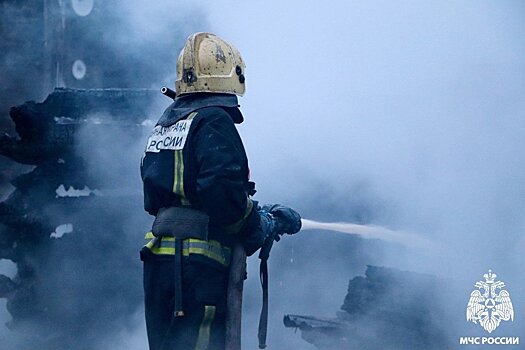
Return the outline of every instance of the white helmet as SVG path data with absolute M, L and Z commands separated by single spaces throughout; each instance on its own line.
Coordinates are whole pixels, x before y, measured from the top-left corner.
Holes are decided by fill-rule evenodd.
M 180 53 L 177 62 L 177 79 L 175 83 L 176 92 L 177 96 L 188 93 L 199 92 L 211 92 L 235 94 L 241 96 L 245 93 L 245 74 L 244 76 L 245 65 L 237 49 L 232 45 L 213 34 L 209 33 L 196 33 L 188 37 L 184 47 Z

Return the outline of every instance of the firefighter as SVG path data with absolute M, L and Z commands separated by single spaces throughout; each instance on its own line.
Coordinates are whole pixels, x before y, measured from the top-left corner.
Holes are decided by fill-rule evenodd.
M 235 126 L 243 121 L 237 98 L 245 93 L 245 65 L 237 49 L 227 42 L 210 33 L 195 33 L 188 38 L 177 60 L 176 98 L 162 115 L 147 142 L 141 165 L 141 176 L 143 181 L 145 210 L 155 218 L 151 232 L 146 233 L 147 243 L 140 252 L 144 267 L 143 281 L 144 285 L 146 322 L 150 350 L 183 349 L 224 349 L 225 335 L 226 296 L 232 247 L 235 242 L 241 242 L 248 256 L 254 254 L 274 232 L 293 234 L 301 229 L 300 215 L 288 207 L 277 205 L 261 207 L 249 197 L 255 193 L 254 184 L 249 181 L 249 167 L 243 144 Z

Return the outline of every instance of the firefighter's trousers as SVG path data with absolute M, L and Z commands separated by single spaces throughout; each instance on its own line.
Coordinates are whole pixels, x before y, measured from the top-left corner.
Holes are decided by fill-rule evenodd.
M 150 350 L 223 350 L 225 341 L 225 328 L 226 298 L 228 278 L 228 269 L 215 263 L 204 257 L 193 254 L 189 256 L 184 256 L 182 266 L 182 292 L 184 317 L 174 317 L 174 260 L 173 255 L 159 255 L 151 253 L 148 249 L 142 249 L 141 258 L 144 264 L 144 271 L 143 278 L 145 298 L 145 310 L 148 339 Z

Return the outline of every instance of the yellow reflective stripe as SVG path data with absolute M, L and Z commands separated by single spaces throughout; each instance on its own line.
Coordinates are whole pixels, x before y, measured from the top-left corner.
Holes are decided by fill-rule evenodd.
M 150 231 L 148 232 L 147 232 L 144 238 L 147 239 L 154 239 L 155 237 L 151 231 Z
M 184 188 L 184 167 L 183 150 L 174 150 L 174 179 L 172 191 L 176 194 L 180 196 L 181 200 L 181 204 L 185 205 L 189 205 L 191 203 L 187 199 L 185 195 Z M 192 120 L 197 114 L 197 112 L 192 112 L 185 120 Z
M 242 218 L 236 222 L 232 224 L 227 226 L 224 228 L 227 233 L 233 234 L 238 233 L 241 229 L 247 217 L 248 217 L 252 210 L 253 206 L 253 202 L 248 197 L 247 202 L 247 206 L 244 214 Z
M 205 256 L 225 266 L 229 265 L 231 257 L 231 248 L 222 246 L 218 241 L 212 240 L 208 241 L 190 238 L 183 241 L 183 255 L 188 256 L 191 254 L 197 254 Z M 146 246 L 153 254 L 167 255 L 171 255 L 175 254 L 175 241 L 174 237 L 156 237 L 146 244 Z
M 174 173 L 173 192 L 178 195 L 182 197 L 184 196 L 183 176 L 184 168 L 183 155 L 182 150 L 175 150 L 174 153 Z
M 175 253 L 175 248 L 165 247 L 153 247 L 152 249 L 151 247 L 151 252 L 158 255 L 174 255 Z
M 226 260 L 225 260 L 223 256 L 217 255 L 205 249 L 201 248 L 189 248 L 189 253 L 192 254 L 198 254 L 203 255 L 218 262 L 223 265 L 227 266 L 228 264 Z
M 147 248 L 150 249 L 151 249 L 157 244 L 158 238 L 155 237 L 149 241 L 146 245 Z
M 224 247 L 218 242 L 213 240 L 207 241 L 200 240 L 196 239 L 189 239 L 188 245 L 190 253 L 202 254 L 224 265 L 229 265 L 231 255 L 231 251 L 229 247 Z
M 207 350 L 209 345 L 210 339 L 211 326 L 213 322 L 215 317 L 216 307 L 214 306 L 210 306 L 206 305 L 205 307 L 203 319 L 200 326 L 197 340 L 195 350 Z

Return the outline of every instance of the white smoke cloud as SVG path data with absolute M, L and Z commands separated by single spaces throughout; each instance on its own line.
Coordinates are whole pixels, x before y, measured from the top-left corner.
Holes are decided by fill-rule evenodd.
M 523 4 L 518 1 L 350 1 L 338 0 L 327 3 L 308 1 L 223 2 L 198 1 L 188 5 L 179 1 L 144 2 L 136 0 L 115 3 L 125 25 L 111 28 L 108 43 L 118 49 L 137 45 L 132 58 L 143 56 L 149 65 L 155 54 L 144 50 L 149 42 L 166 41 L 166 45 L 182 44 L 189 31 L 213 31 L 238 46 L 247 64 L 247 93 L 240 101 L 246 121 L 240 128 L 250 161 L 253 179 L 258 185 L 257 199 L 263 202 L 282 202 L 299 209 L 306 217 L 337 221 L 358 220 L 418 233 L 443 244 L 443 248 L 429 253 L 412 251 L 395 246 L 329 233 L 301 233 L 277 243 L 271 257 L 269 348 L 312 349 L 300 336 L 281 326 L 284 313 L 334 315 L 344 300 L 348 279 L 365 271 L 365 264 L 386 265 L 450 276 L 468 289 L 490 267 L 498 273 L 515 296 L 523 294 L 523 269 L 525 189 L 525 163 L 521 154 L 525 146 L 525 103 L 523 86 L 525 82 Z M 256 258 L 251 258 L 245 292 L 244 345 L 255 349 L 260 293 Z M 128 329 L 118 331 L 124 348 L 143 348 L 145 341 L 144 323 L 139 315 Z M 160 84 L 174 80 L 176 50 L 156 59 L 173 61 L 173 69 Z M 177 21 L 188 25 L 173 34 L 170 24 Z M 136 183 L 136 173 L 125 183 Z M 525 300 L 517 298 L 515 304 L 524 306 Z
M 500 3 L 444 2 L 382 1 L 373 2 L 337 1 L 327 5 L 309 2 L 300 5 L 296 2 L 235 5 L 235 11 L 222 4 L 209 10 L 212 27 L 239 47 L 247 62 L 248 92 L 240 101 L 247 120 L 242 130 L 249 152 L 253 174 L 261 185 L 261 196 L 282 199 L 303 191 L 303 178 L 315 178 L 343 192 L 357 181 L 369 182 L 380 198 L 390 203 L 397 216 L 381 218 L 392 225 L 410 225 L 441 239 L 461 233 L 461 242 L 492 231 L 515 239 L 499 243 L 510 249 L 521 235 L 525 180 L 522 174 L 524 166 L 518 150 L 523 149 L 525 124 L 522 96 L 525 66 L 523 59 L 524 40 L 519 35 L 524 29 L 518 13 L 523 6 L 516 2 Z
M 238 46 L 247 64 L 247 94 L 240 101 L 246 121 L 241 130 L 249 156 L 253 176 L 259 187 L 259 200 L 284 203 L 300 208 L 305 216 L 343 221 L 353 220 L 352 213 L 344 217 L 344 208 L 361 196 L 366 204 L 379 207 L 366 222 L 417 232 L 444 245 L 441 249 L 432 252 L 404 251 L 387 246 L 377 250 L 363 243 L 366 258 L 347 255 L 357 266 L 338 269 L 328 261 L 316 271 L 294 276 L 288 290 L 273 289 L 275 319 L 269 343 L 294 336 L 278 328 L 279 317 L 288 312 L 314 313 L 324 309 L 328 315 L 342 303 L 348 278 L 363 272 L 358 266 L 371 262 L 433 273 L 453 279 L 466 289 L 489 268 L 499 271 L 509 286 L 514 284 L 515 296 L 523 290 L 522 252 L 524 247 L 525 165 L 521 152 L 525 147 L 524 58 L 525 47 L 522 2 L 377 1 L 287 2 L 268 1 L 263 3 L 208 4 L 212 29 Z M 316 241 L 305 233 L 280 244 L 273 254 L 274 287 L 284 268 L 276 264 L 286 260 L 292 243 L 303 248 L 318 243 L 319 251 L 334 250 L 334 235 L 324 235 Z M 296 295 L 297 289 L 305 287 L 303 295 Z M 258 284 L 255 277 L 247 285 Z

